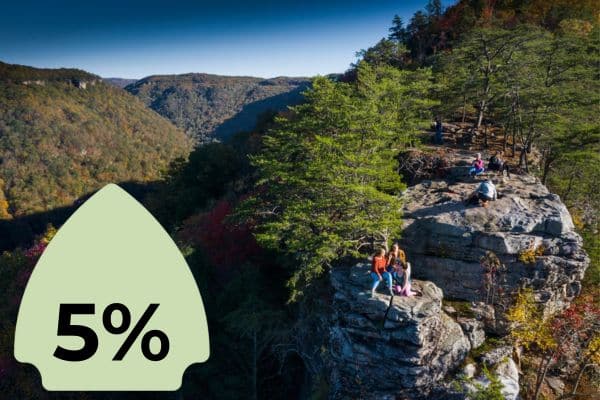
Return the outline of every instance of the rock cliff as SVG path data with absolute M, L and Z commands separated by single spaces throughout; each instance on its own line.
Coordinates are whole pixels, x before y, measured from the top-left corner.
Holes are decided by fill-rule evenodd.
M 485 331 L 504 336 L 508 327 L 502 319 L 513 293 L 521 287 L 533 287 L 536 298 L 549 314 L 564 309 L 580 291 L 582 278 L 589 262 L 568 211 L 557 195 L 552 194 L 535 178 L 526 174 L 511 174 L 510 178 L 489 174 L 474 179 L 467 176 L 472 154 L 447 148 L 442 174 L 435 179 L 416 182 L 404 193 L 404 228 L 401 244 L 413 266 L 414 286 L 421 296 L 393 298 L 383 291 L 370 298 L 369 264 L 364 262 L 350 266 L 334 268 L 329 275 L 333 298 L 324 333 L 323 371 L 330 385 L 330 397 L 337 399 L 355 398 L 370 399 L 465 399 L 465 394 L 456 391 L 450 381 L 458 375 L 469 351 L 480 346 L 485 340 Z M 503 385 L 506 399 L 518 399 L 518 375 L 509 347 L 493 350 L 490 354 L 503 350 L 503 354 L 492 361 L 482 359 L 488 366 L 492 366 Z M 484 302 L 484 271 L 479 260 L 489 252 L 493 252 L 505 267 L 497 278 L 496 297 L 493 307 Z M 483 179 L 492 178 L 501 197 L 487 207 L 465 206 L 463 201 Z M 469 301 L 476 318 L 458 315 L 451 306 L 442 306 L 443 296 L 450 299 Z M 475 366 L 462 374 L 486 386 L 486 377 L 473 374 Z
M 460 325 L 442 311 L 442 291 L 432 282 L 415 281 L 412 286 L 421 295 L 410 297 L 392 296 L 377 293 L 372 299 L 368 288 L 370 265 L 362 263 L 349 268 L 337 268 L 331 272 L 331 282 L 335 291 L 333 308 L 335 312 L 329 331 L 329 343 L 330 355 L 329 362 L 330 380 L 333 384 L 331 394 L 333 398 L 393 399 L 395 395 L 414 394 L 414 390 L 430 388 L 451 370 L 460 364 L 471 348 L 469 340 L 462 331 Z M 389 312 L 383 320 L 389 305 Z
M 446 297 L 471 301 L 482 301 L 483 275 L 480 259 L 488 251 L 494 252 L 506 267 L 501 280 L 501 292 L 511 293 L 521 286 L 533 287 L 537 299 L 549 314 L 564 309 L 581 290 L 581 280 L 590 261 L 582 248 L 582 240 L 575 231 L 571 217 L 558 196 L 550 193 L 536 178 L 526 174 L 513 174 L 508 178 L 492 173 L 473 179 L 468 177 L 468 166 L 473 154 L 449 149 L 451 164 L 445 179 L 424 181 L 408 188 L 405 194 L 403 239 L 401 243 L 413 265 L 413 276 L 432 281 L 442 288 Z M 478 206 L 465 206 L 463 201 L 485 178 L 491 178 L 495 182 L 500 198 L 486 208 Z M 531 257 L 524 262 L 527 252 Z

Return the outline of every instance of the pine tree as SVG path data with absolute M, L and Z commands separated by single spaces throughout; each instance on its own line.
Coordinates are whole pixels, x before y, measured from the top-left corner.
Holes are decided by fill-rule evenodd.
M 427 5 L 426 6 L 426 10 L 429 17 L 437 19 L 438 18 L 443 14 L 443 8 L 441 2 L 441 0 L 429 0 Z
M 402 19 L 399 15 L 395 15 L 392 22 L 392 27 L 389 28 L 389 32 L 388 39 L 403 44 L 407 42 L 408 37 L 408 33 L 406 28 L 404 27 Z

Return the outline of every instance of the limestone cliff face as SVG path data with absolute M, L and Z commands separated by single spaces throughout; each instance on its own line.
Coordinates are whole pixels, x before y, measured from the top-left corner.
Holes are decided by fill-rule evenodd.
M 575 231 L 571 217 L 558 196 L 550 193 L 536 178 L 528 175 L 513 175 L 509 178 L 489 175 L 496 184 L 500 197 L 486 208 L 478 206 L 465 206 L 462 200 L 477 187 L 480 179 L 472 180 L 466 177 L 470 155 L 457 152 L 453 155 L 454 166 L 444 180 L 425 181 L 408 188 L 405 194 L 403 238 L 401 244 L 412 262 L 414 276 L 432 281 L 442 288 L 446 297 L 472 301 L 482 300 L 483 275 L 479 260 L 488 251 L 493 251 L 506 266 L 503 288 L 507 294 L 521 286 L 533 287 L 538 301 L 543 304 L 547 312 L 555 312 L 564 309 L 581 290 L 581 280 L 590 261 L 582 248 L 582 240 Z M 529 249 L 538 249 L 542 255 L 534 258 L 527 264 L 519 260 L 519 254 Z

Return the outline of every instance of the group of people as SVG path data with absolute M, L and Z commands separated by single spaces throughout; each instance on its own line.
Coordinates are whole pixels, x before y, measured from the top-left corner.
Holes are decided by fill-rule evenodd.
M 396 294 L 404 296 L 412 296 L 418 293 L 413 292 L 411 286 L 411 266 L 406 260 L 406 255 L 396 242 L 389 253 L 383 247 L 372 257 L 372 266 L 370 274 L 372 280 L 371 293 L 371 297 L 375 297 L 375 292 L 380 283 L 385 282 L 389 293 L 392 297 Z M 465 201 L 466 205 L 473 204 L 481 204 L 483 207 L 487 207 L 489 202 L 497 200 L 499 196 L 496 188 L 491 179 L 486 179 L 478 185 L 477 189 L 473 193 L 469 195 Z M 502 158 L 501 152 L 497 151 L 490 157 L 487 168 L 490 171 L 498 171 L 502 176 L 506 170 L 506 174 L 510 178 L 509 167 Z M 475 159 L 471 164 L 469 171 L 469 176 L 474 177 L 480 175 L 486 171 L 481 153 L 477 153 Z M 435 141 L 438 145 L 443 143 L 443 135 L 442 137 L 443 126 L 440 118 L 436 118 L 435 125 Z
M 501 152 L 496 151 L 492 157 L 490 157 L 488 164 L 488 170 L 493 171 L 498 171 L 502 176 L 505 170 L 508 178 L 510 178 L 510 174 L 508 165 L 504 161 L 501 156 Z M 485 172 L 484 162 L 482 158 L 481 153 L 477 153 L 474 161 L 473 161 L 469 170 L 469 174 L 472 178 Z
M 478 185 L 477 189 L 472 194 L 468 196 L 465 202 L 468 205 L 473 205 L 480 204 L 484 207 L 488 206 L 489 202 L 497 200 L 499 196 L 496 187 L 491 179 L 486 179 Z M 508 166 L 501 157 L 501 152 L 496 152 L 490 159 L 488 165 L 488 170 L 493 171 L 498 171 L 502 176 L 505 170 L 510 179 L 510 175 Z M 481 157 L 481 153 L 477 153 L 475 158 L 469 171 L 469 175 L 473 177 L 479 175 L 485 171 L 484 164 Z
M 411 266 L 406 260 L 406 255 L 396 242 L 389 253 L 386 253 L 386 249 L 381 248 L 378 253 L 373 256 L 372 262 L 372 266 L 370 275 L 372 279 L 371 297 L 375 297 L 375 291 L 381 282 L 385 282 L 387 286 L 390 295 L 394 296 L 394 289 L 398 295 L 407 296 L 412 296 L 416 294 L 411 287 Z

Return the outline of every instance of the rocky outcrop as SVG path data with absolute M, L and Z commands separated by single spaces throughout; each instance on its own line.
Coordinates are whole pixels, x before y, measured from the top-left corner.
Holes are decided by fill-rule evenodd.
M 413 398 L 425 392 L 460 364 L 472 346 L 460 326 L 442 310 L 442 291 L 432 282 L 414 281 L 413 286 L 421 295 L 410 297 L 391 296 L 377 293 L 374 298 L 370 298 L 370 266 L 365 263 L 348 268 L 336 268 L 331 273 L 331 281 L 334 291 L 333 308 L 334 312 L 329 329 L 327 365 L 330 377 L 332 398 L 394 399 L 396 395 Z M 389 310 L 384 321 L 388 305 Z
M 530 175 L 513 175 L 509 178 L 491 174 L 473 180 L 467 176 L 468 167 L 472 154 L 449 150 L 452 167 L 448 169 L 445 179 L 424 181 L 408 188 L 405 194 L 403 239 L 401 243 L 413 265 L 413 275 L 418 278 L 430 280 L 442 288 L 447 297 L 471 301 L 482 300 L 483 275 L 479 260 L 488 251 L 494 252 L 507 268 L 502 280 L 503 289 L 507 292 L 514 291 L 521 285 L 533 288 L 537 299 L 549 313 L 564 309 L 580 291 L 582 278 L 590 261 L 582 248 L 582 240 L 574 230 L 573 222 L 565 206 L 557 195 L 549 193 L 546 187 Z M 490 203 L 489 207 L 465 206 L 463 200 L 479 185 L 479 181 L 488 177 L 493 179 L 501 196 L 497 201 Z M 539 250 L 540 255 L 527 264 L 519 259 L 519 254 L 528 250 Z
M 505 399 L 519 399 L 519 377 L 510 346 L 499 347 L 484 354 L 465 370 L 466 380 L 455 380 L 460 373 L 457 369 L 464 361 L 469 351 L 484 344 L 486 331 L 504 336 L 510 328 L 503 316 L 514 292 L 520 287 L 531 287 L 538 301 L 549 314 L 564 309 L 580 291 L 582 278 L 589 262 L 565 205 L 534 177 L 524 174 L 511 174 L 510 178 L 488 174 L 473 180 L 467 174 L 472 154 L 451 149 L 437 152 L 435 163 L 405 161 L 406 171 L 418 180 L 425 174 L 435 178 L 414 183 L 404 194 L 402 247 L 411 261 L 415 287 L 421 296 L 391 298 L 384 287 L 374 298 L 370 297 L 369 264 L 362 263 L 349 267 L 335 267 L 330 274 L 333 299 L 326 326 L 321 331 L 324 338 L 322 345 L 323 373 L 329 378 L 330 398 L 393 399 L 467 399 L 470 391 L 491 383 L 483 371 L 483 364 L 499 378 Z M 487 207 L 465 206 L 463 200 L 474 191 L 481 181 L 488 178 L 494 181 L 501 196 Z M 494 253 L 505 267 L 495 278 L 494 300 L 484 299 L 484 271 L 480 259 L 490 252 Z M 469 302 L 468 313 L 457 311 L 451 304 L 464 304 L 459 301 L 442 307 L 442 296 Z M 465 384 L 462 390 L 457 389 L 456 382 Z
M 458 317 L 456 320 L 462 328 L 470 343 L 471 348 L 477 348 L 483 344 L 485 340 L 484 324 L 482 321 L 472 318 Z

